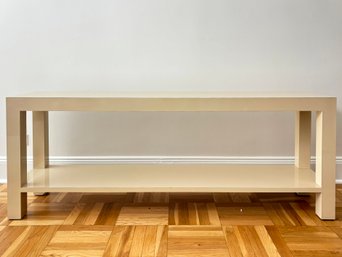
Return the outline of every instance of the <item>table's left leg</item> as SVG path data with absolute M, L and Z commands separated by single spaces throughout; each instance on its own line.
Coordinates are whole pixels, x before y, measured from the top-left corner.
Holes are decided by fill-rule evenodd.
M 7 104 L 7 168 L 8 206 L 7 204 L 8 212 L 8 219 L 20 219 L 27 214 L 27 193 L 21 193 L 21 186 L 27 183 L 27 156 L 26 133 L 26 112 L 18 110 L 10 104 Z
M 32 113 L 33 123 L 32 121 L 33 127 L 33 165 L 34 169 L 43 169 L 49 167 L 49 139 L 48 116 L 48 111 L 33 111 Z M 40 196 L 46 194 L 45 192 L 35 192 L 34 195 Z

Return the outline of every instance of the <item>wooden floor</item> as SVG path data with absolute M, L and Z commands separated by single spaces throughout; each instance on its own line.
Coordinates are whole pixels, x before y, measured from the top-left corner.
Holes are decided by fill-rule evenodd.
M 0 185 L 0 256 L 102 256 L 151 257 L 155 256 L 184 257 L 191 256 L 195 257 L 246 256 L 299 256 L 315 257 L 342 256 L 342 186 L 337 186 L 337 221 L 322 221 L 316 217 L 313 207 L 314 196 L 297 196 L 293 194 L 233 194 L 217 193 L 213 194 L 149 193 L 108 194 L 54 193 L 38 197 L 29 194 L 28 216 L 24 220 L 10 221 L 6 218 L 6 185 Z

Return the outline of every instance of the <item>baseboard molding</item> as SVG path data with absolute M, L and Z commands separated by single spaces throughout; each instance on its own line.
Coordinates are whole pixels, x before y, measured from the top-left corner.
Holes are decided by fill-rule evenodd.
M 50 163 L 53 164 L 109 164 L 122 163 L 120 164 L 129 163 L 162 163 L 171 164 L 192 163 L 215 164 L 280 164 L 278 165 L 294 164 L 295 160 L 293 156 L 50 156 Z M 6 165 L 6 156 L 0 156 L 0 165 Z M 342 156 L 337 156 L 336 161 L 337 165 L 342 165 Z M 32 156 L 28 156 L 28 165 L 32 164 Z M 6 183 L 6 179 L 0 177 L 0 183 Z M 342 179 L 336 179 L 337 184 L 342 184 Z M 315 158 L 311 157 L 311 163 L 315 165 Z

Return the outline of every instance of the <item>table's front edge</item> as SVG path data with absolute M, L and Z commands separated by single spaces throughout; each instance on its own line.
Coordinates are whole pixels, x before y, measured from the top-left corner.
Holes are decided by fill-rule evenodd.
M 271 98 L 82 98 L 71 98 L 49 97 L 45 98 L 37 97 L 6 97 L 7 107 L 11 107 L 21 111 L 322 111 L 331 109 L 331 107 L 336 108 L 336 97 L 317 97 Z

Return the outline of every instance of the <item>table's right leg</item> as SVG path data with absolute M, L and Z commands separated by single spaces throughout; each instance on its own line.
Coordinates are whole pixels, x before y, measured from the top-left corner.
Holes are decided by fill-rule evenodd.
M 8 219 L 20 219 L 27 214 L 27 193 L 21 193 L 21 186 L 27 182 L 27 156 L 26 133 L 26 112 L 17 110 L 13 104 L 7 102 L 7 176 L 8 198 Z
M 336 169 L 336 103 L 335 101 L 328 110 L 317 112 L 316 127 L 316 183 L 322 187 L 321 193 L 316 194 L 316 213 L 321 219 L 328 220 L 334 220 L 336 217 L 335 189 Z

